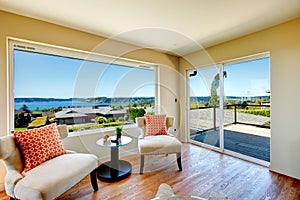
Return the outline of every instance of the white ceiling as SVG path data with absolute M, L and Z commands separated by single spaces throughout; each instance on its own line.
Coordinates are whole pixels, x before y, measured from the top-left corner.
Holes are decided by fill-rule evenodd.
M 76 29 L 134 44 L 139 46 L 156 49 L 178 55 L 184 55 L 200 49 L 203 47 L 207 47 L 245 35 L 300 17 L 300 0 L 47 0 L 28 0 L 24 1 L 16 0 L 0 0 L 0 9 Z

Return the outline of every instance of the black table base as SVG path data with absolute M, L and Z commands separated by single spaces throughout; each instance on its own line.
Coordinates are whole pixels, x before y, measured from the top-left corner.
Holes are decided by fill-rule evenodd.
M 132 168 L 131 164 L 129 162 L 122 160 L 118 160 L 117 168 L 112 166 L 116 164 L 117 163 L 113 163 L 110 161 L 106 162 L 99 166 L 97 170 L 97 176 L 99 180 L 106 182 L 115 182 L 123 179 L 127 177 L 131 174 Z

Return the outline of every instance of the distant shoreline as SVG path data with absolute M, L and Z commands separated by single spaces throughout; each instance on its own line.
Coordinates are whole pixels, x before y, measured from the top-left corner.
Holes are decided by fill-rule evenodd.
M 61 108 L 76 107 L 86 107 L 101 106 L 105 105 L 110 106 L 128 106 L 136 104 L 136 105 L 147 104 L 155 104 L 155 97 L 116 97 L 112 98 L 108 97 L 83 98 L 48 98 L 31 97 L 27 98 L 14 98 L 14 109 L 19 110 L 23 105 L 27 106 L 29 110 L 39 110 L 55 108 L 63 107 Z M 234 96 L 226 96 L 225 98 L 228 100 L 238 100 L 245 99 L 254 100 L 262 98 L 267 98 L 271 97 L 267 95 L 265 96 L 254 96 L 250 97 Z M 210 96 L 190 96 L 190 103 L 195 102 L 204 104 L 209 102 Z
M 105 106 L 129 106 L 135 104 L 139 105 L 144 104 L 154 104 L 155 100 L 154 97 L 131 97 L 133 98 L 121 97 L 112 98 L 104 97 L 99 97 L 95 98 L 70 98 L 66 99 L 50 98 L 15 98 L 14 104 L 14 108 L 15 110 L 19 110 L 23 105 L 27 106 L 29 110 L 40 110 L 47 109 L 56 108 L 63 107 L 61 108 L 76 107 L 82 107 Z
M 94 102 L 101 101 L 107 101 L 124 100 L 133 100 L 142 99 L 144 100 L 149 99 L 147 100 L 152 99 L 154 100 L 154 97 L 111 97 L 102 97 L 84 98 L 49 98 L 31 97 L 17 97 L 19 98 L 14 98 L 14 101 L 17 102 L 34 102 L 32 101 L 39 102 L 57 101 L 88 101 L 86 102 L 92 101 L 96 101 Z

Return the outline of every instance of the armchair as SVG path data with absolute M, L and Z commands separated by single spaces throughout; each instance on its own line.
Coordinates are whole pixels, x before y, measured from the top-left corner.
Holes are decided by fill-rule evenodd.
M 146 117 L 139 117 L 137 118 L 136 119 L 136 123 L 139 128 L 140 128 L 141 132 L 141 136 L 139 137 L 138 144 L 138 148 L 140 155 L 140 174 L 143 174 L 145 156 L 147 155 L 172 154 L 176 154 L 177 160 L 177 164 L 180 171 L 182 171 L 181 156 L 181 148 L 182 144 L 181 143 L 177 138 L 172 135 L 168 133 L 160 135 L 153 135 L 147 136 L 146 131 Z M 166 128 L 166 132 L 169 128 L 173 126 L 174 121 L 174 117 L 166 117 L 166 123 L 165 121 Z
M 7 173 L 5 179 L 5 188 L 6 192 L 12 199 L 33 200 L 47 200 L 54 199 L 62 194 L 80 181 L 89 174 L 94 191 L 98 191 L 98 187 L 96 173 L 96 169 L 98 164 L 97 157 L 91 154 L 77 153 L 69 153 L 58 156 L 46 161 L 30 170 L 25 173 L 22 173 L 24 166 L 23 157 L 20 148 L 13 135 L 0 137 L 0 159 L 2 159 L 7 170 Z M 62 140 L 68 136 L 67 126 L 62 125 L 57 127 Z

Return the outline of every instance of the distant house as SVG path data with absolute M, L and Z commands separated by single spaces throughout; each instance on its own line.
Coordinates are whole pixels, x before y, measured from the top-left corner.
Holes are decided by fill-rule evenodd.
M 98 114 L 98 116 L 102 116 L 108 119 L 109 118 L 113 118 L 117 119 L 121 117 L 124 117 L 125 116 L 127 112 L 126 109 L 120 109 L 116 110 L 110 107 L 109 106 L 110 110 L 102 110 L 101 107 L 97 109 L 100 111 L 96 114 Z
M 43 116 L 43 112 L 35 111 L 34 112 L 33 110 L 32 115 L 34 118 L 41 117 Z
M 73 124 L 88 123 L 97 116 L 102 116 L 106 118 L 112 118 L 110 117 L 117 119 L 120 117 L 124 117 L 127 113 L 126 109 L 120 109 L 116 110 L 109 106 L 102 106 L 98 107 L 86 107 L 70 108 L 66 108 L 59 112 L 55 113 L 55 117 L 59 125 L 60 124 L 66 124 L 70 125 Z
M 69 125 L 76 124 L 89 123 L 90 121 L 90 120 L 86 114 L 80 113 L 71 109 L 65 109 L 67 110 L 60 111 L 56 113 L 55 112 L 55 117 L 59 125 L 60 124 L 65 124 Z

